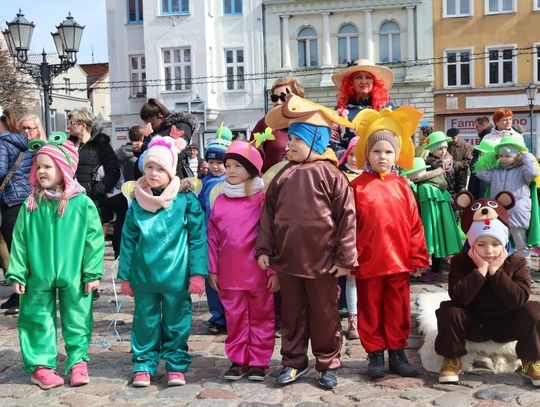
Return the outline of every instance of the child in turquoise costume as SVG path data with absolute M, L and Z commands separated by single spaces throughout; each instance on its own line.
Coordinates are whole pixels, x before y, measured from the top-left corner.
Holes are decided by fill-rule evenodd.
M 187 344 L 192 320 L 191 293 L 202 295 L 204 291 L 204 280 L 208 273 L 207 246 L 203 212 L 196 196 L 192 192 L 180 193 L 180 180 L 176 175 L 178 154 L 172 138 L 156 136 L 151 141 L 144 160 L 143 176 L 137 181 L 133 200 L 128 210 L 123 230 L 118 274 L 123 294 L 134 296 L 135 306 L 131 338 L 133 357 L 133 387 L 147 387 L 158 369 L 160 357 L 164 360 L 167 373 L 168 386 L 184 385 L 186 372 L 191 362 Z
M 452 205 L 452 198 L 449 192 L 442 168 L 437 168 L 430 171 L 426 171 L 428 167 L 422 157 L 415 157 L 413 163 L 413 168 L 401 172 L 401 176 L 406 176 L 410 182 L 417 201 L 423 225 L 427 248 L 431 258 L 431 273 L 424 276 L 424 279 L 438 275 L 433 273 L 439 273 L 442 259 L 449 256 L 460 252 L 462 246 L 458 228 L 454 217 Z
M 87 351 L 92 331 L 92 291 L 97 290 L 103 270 L 104 238 L 100 219 L 93 201 L 84 194 L 84 188 L 73 178 L 78 164 L 78 151 L 63 133 L 53 133 L 49 138 L 49 143 L 44 140 L 34 140 L 29 143 L 29 149 L 36 151 L 30 175 L 31 194 L 21 208 L 15 227 L 9 267 L 6 279 L 15 293 L 20 294 L 19 334 L 24 370 L 32 373 L 31 381 L 43 389 L 62 386 L 65 380 L 55 372 L 57 351 L 56 309 L 57 293 L 66 353 L 65 373 L 70 372 L 71 386 L 80 386 L 89 382 L 86 363 L 89 359 Z

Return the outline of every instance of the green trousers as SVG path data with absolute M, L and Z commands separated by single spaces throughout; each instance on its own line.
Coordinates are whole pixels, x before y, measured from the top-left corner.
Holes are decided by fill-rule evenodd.
M 135 291 L 135 306 L 133 323 L 131 335 L 131 343 L 133 354 L 133 372 L 144 371 L 154 376 L 158 368 L 160 357 L 165 361 L 165 367 L 166 371 L 186 372 L 191 362 L 191 358 L 188 352 L 188 340 L 190 332 L 192 317 L 192 310 L 190 294 L 186 291 L 174 293 L 151 293 Z
M 69 373 L 74 364 L 89 360 L 87 350 L 91 339 L 92 327 L 92 294 L 84 295 L 84 284 L 80 283 L 76 285 L 66 286 L 61 288 L 36 286 L 30 276 L 25 294 L 20 296 L 19 330 L 20 344 L 24 367 L 25 371 L 32 373 L 38 366 L 56 369 L 57 344 L 56 309 L 56 298 L 58 293 L 58 299 L 62 330 L 67 358 L 65 366 L 65 374 Z

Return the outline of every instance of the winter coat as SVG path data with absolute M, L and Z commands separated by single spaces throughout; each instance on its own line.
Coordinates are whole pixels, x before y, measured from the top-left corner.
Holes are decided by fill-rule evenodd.
M 123 145 L 119 148 L 115 152 L 120 164 L 121 172 L 123 176 L 125 181 L 135 180 L 139 177 L 135 177 L 135 166 L 137 163 L 138 157 L 140 153 L 134 154 L 132 143 L 128 143 Z
M 516 199 L 515 206 L 508 211 L 510 227 L 528 229 L 531 218 L 531 197 L 530 184 L 534 178 L 538 175 L 538 168 L 536 165 L 534 157 L 528 152 L 523 155 L 523 165 L 507 169 L 499 168 L 491 170 L 485 170 L 477 171 L 477 177 L 482 180 L 490 183 L 490 197 L 495 197 L 500 191 L 507 191 L 512 193 Z
M 80 184 L 84 187 L 88 196 L 94 200 L 98 200 L 106 197 L 106 193 L 112 190 L 119 181 L 121 174 L 119 161 L 110 143 L 110 138 L 98 129 L 93 127 L 90 139 L 86 143 L 79 146 L 79 162 L 75 177 Z M 104 173 L 104 177 L 98 180 L 98 171 L 100 166 L 103 166 Z
M 32 164 L 32 155 L 27 147 L 28 139 L 23 133 L 14 133 L 4 132 L 0 134 L 0 184 L 2 183 L 17 159 L 21 151 L 25 153 L 23 158 L 4 191 L 0 196 L 0 205 L 3 207 L 10 207 L 22 203 L 29 195 L 31 190 L 31 186 L 29 182 L 29 176 Z
M 507 130 L 499 130 L 495 127 L 493 127 L 490 133 L 484 136 L 483 140 L 495 141 L 495 142 L 499 143 L 501 138 L 507 136 L 511 136 L 513 137 L 523 144 L 524 144 L 524 140 L 522 135 L 513 129 Z
M 472 152 L 473 150 L 470 144 L 465 141 L 460 137 L 457 142 L 451 141 L 448 145 L 448 151 L 453 157 L 456 169 L 456 174 L 460 179 L 458 183 L 464 187 L 467 183 L 468 174 L 469 168 L 471 164 L 472 158 Z

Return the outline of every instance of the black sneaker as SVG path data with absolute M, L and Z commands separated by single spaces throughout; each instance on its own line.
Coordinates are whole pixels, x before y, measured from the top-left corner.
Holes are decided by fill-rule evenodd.
M 335 369 L 328 369 L 330 370 L 325 370 L 321 372 L 320 373 L 319 380 L 319 384 L 322 388 L 330 390 L 335 388 L 336 387 L 338 382 L 337 377 L 337 370 Z
M 93 292 L 93 301 L 94 301 L 100 298 L 100 294 L 99 291 L 95 290 Z
M 407 358 L 403 349 L 396 350 L 389 350 L 389 370 L 403 377 L 414 377 L 418 376 L 418 371 L 409 363 Z
M 225 373 L 224 378 L 225 380 L 234 381 L 240 380 L 242 378 L 247 374 L 249 370 L 249 366 L 243 366 L 236 363 L 232 363 L 231 366 L 227 372 Z
M 309 371 L 309 367 L 306 365 L 305 367 L 298 369 L 291 367 L 286 367 L 288 366 L 283 367 L 276 381 L 277 385 L 285 385 L 291 383 L 295 381 L 299 378 L 304 375 Z
M 209 322 L 208 332 L 212 334 L 219 334 L 226 333 L 226 327 L 222 325 L 217 325 Z
M 8 299 L 8 300 L 1 304 L 0 307 L 2 309 L 9 309 L 20 306 L 19 305 L 19 295 L 14 293 L 12 293 Z
M 369 377 L 373 379 L 377 378 L 381 378 L 385 376 L 384 357 L 384 351 L 381 350 L 377 351 L 368 353 L 369 364 L 367 373 Z
M 19 306 L 18 306 L 8 309 L 4 314 L 4 315 L 9 316 L 18 315 L 19 313 Z
M 265 377 L 266 377 L 265 370 L 261 368 L 255 367 L 249 369 L 248 378 L 251 381 L 264 381 Z

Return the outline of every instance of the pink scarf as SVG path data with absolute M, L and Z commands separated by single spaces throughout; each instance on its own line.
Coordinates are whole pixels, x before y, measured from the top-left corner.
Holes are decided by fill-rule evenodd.
M 44 190 L 38 187 L 33 187 L 27 202 L 27 209 L 30 211 L 37 209 L 38 203 L 41 199 L 57 200 L 59 201 L 58 210 L 58 214 L 63 217 L 65 209 L 69 200 L 78 195 L 85 192 L 85 190 L 75 179 L 73 181 L 67 184 L 67 188 L 61 193 L 50 190 Z M 40 194 L 42 190 L 43 195 Z
M 135 194 L 135 199 L 142 208 L 150 212 L 155 213 L 160 209 L 169 207 L 172 202 L 179 192 L 180 186 L 180 179 L 175 176 L 159 196 L 154 196 L 150 187 L 143 176 L 136 181 Z

